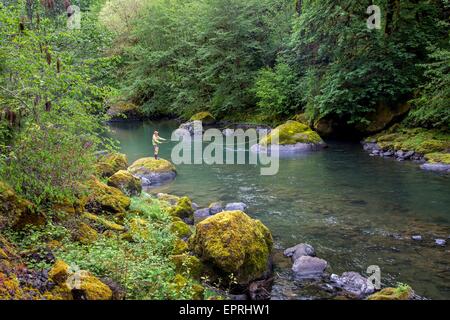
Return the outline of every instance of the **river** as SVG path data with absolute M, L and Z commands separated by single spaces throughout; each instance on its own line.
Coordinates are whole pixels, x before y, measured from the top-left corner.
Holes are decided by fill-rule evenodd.
M 148 192 L 162 192 L 180 195 L 187 195 L 201 207 L 215 201 L 232 202 L 241 201 L 249 205 L 249 214 L 269 227 L 274 237 L 276 248 L 282 249 L 305 241 L 315 247 L 318 256 L 328 261 L 331 267 L 331 272 L 339 274 L 345 271 L 357 271 L 364 275 L 369 265 L 378 265 L 381 270 L 381 282 L 386 285 L 394 285 L 399 282 L 411 285 L 419 295 L 434 299 L 450 299 L 450 253 L 448 247 L 439 247 L 433 242 L 436 237 L 447 239 L 450 235 L 450 177 L 423 171 L 414 163 L 371 157 L 356 143 L 327 141 L 330 148 L 321 151 L 281 160 L 278 174 L 274 176 L 261 176 L 258 165 L 177 165 L 178 176 L 173 182 L 150 190 Z M 121 151 L 127 155 L 130 163 L 139 158 L 152 155 L 151 136 L 156 128 L 162 137 L 169 139 L 177 124 L 170 121 L 156 122 L 119 122 L 111 124 L 111 136 L 120 142 Z M 160 156 L 168 160 L 175 142 L 161 144 Z M 302 291 L 289 288 L 288 292 L 277 292 L 280 298 L 302 297 Z M 410 238 L 415 234 L 421 234 L 424 241 L 415 241 Z M 289 263 L 277 270 L 282 274 L 287 272 Z

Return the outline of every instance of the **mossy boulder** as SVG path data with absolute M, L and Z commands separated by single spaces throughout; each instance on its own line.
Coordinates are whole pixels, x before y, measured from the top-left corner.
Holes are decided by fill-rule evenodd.
M 83 222 L 80 222 L 78 226 L 74 232 L 74 237 L 76 241 L 78 241 L 83 244 L 89 244 L 94 242 L 98 239 L 98 235 L 97 231 L 87 224 Z
M 160 184 L 174 179 L 176 176 L 176 168 L 171 162 L 164 159 L 156 159 L 152 157 L 137 159 L 128 169 L 129 172 L 135 176 L 140 178 L 143 186 L 147 186 L 156 184 Z
M 205 125 L 210 125 L 215 123 L 216 121 L 215 117 L 209 112 L 201 112 L 194 114 L 190 119 L 189 121 L 203 121 L 201 122 Z
M 247 284 L 253 280 L 267 276 L 269 269 L 269 261 L 273 244 L 272 236 L 268 228 L 259 221 L 251 218 L 242 211 L 224 211 L 208 218 L 197 224 L 194 236 L 190 238 L 189 243 L 190 247 L 193 251 L 201 260 L 217 269 L 227 279 L 232 274 L 240 284 Z
M 370 300 L 411 300 L 413 299 L 415 294 L 411 287 L 407 285 L 400 285 L 396 288 L 391 288 L 393 287 L 385 288 L 371 295 L 366 299 Z
M 174 246 L 172 252 L 173 255 L 180 255 L 187 252 L 188 251 L 188 247 L 187 242 L 182 240 L 183 239 L 177 239 L 174 244 Z
M 144 118 L 144 114 L 141 111 L 139 107 L 135 104 L 131 102 L 125 101 L 121 101 L 116 103 L 115 103 L 108 109 L 107 113 L 111 118 L 111 120 L 126 120 L 124 119 L 131 120 L 139 120 Z
M 362 125 L 355 127 L 358 131 L 364 134 L 373 134 L 387 128 L 398 119 L 407 113 L 410 109 L 410 104 L 406 103 L 394 105 L 389 105 L 381 102 L 376 106 L 375 110 L 367 115 L 368 125 Z
M 141 193 L 142 189 L 142 184 L 140 179 L 134 176 L 129 172 L 125 170 L 120 170 L 113 174 L 108 180 L 107 184 L 112 187 L 116 188 L 120 190 L 125 194 L 131 196 L 137 196 Z
M 277 149 L 281 153 L 308 151 L 312 151 L 321 149 L 326 146 L 321 137 L 307 125 L 299 122 L 290 120 L 274 129 L 267 135 L 261 139 L 258 145 L 252 147 L 252 150 L 257 152 L 260 151 L 266 153 L 267 149 L 272 150 Z
M 131 218 L 128 224 L 129 232 L 133 240 L 148 240 L 151 234 L 150 233 L 149 225 L 148 221 L 140 218 Z
M 100 177 L 104 177 L 106 178 L 111 176 L 115 173 L 120 170 L 126 170 L 128 166 L 128 162 L 127 158 L 125 154 L 117 153 L 111 153 L 104 155 L 100 156 L 97 161 L 96 168 L 97 173 Z
M 118 213 L 126 211 L 129 207 L 131 203 L 130 198 L 126 196 L 123 192 L 116 188 L 111 187 L 102 182 L 96 178 L 92 178 L 89 182 L 88 185 L 90 193 L 86 200 L 85 207 L 87 211 L 94 213 Z
M 124 226 L 109 220 L 103 217 L 93 214 L 87 212 L 82 215 L 82 219 L 83 218 L 89 221 L 93 224 L 95 224 L 96 228 L 97 228 L 103 231 L 103 230 L 107 230 L 121 232 L 125 231 L 126 229 Z
M 192 202 L 190 198 L 186 197 L 182 197 L 177 200 L 177 201 L 175 205 L 169 208 L 169 214 L 170 214 L 175 217 L 178 217 L 182 219 L 192 219 L 194 211 L 192 207 Z
M 49 277 L 57 284 L 60 289 L 71 292 L 73 299 L 94 300 L 112 300 L 112 290 L 88 271 L 80 270 L 71 270 L 68 264 L 61 260 L 57 260 L 49 272 Z
M 158 193 L 157 196 L 158 199 L 162 201 L 164 201 L 171 205 L 171 206 L 176 205 L 177 202 L 179 201 L 180 197 L 177 197 L 179 196 L 163 193 Z
M 200 280 L 204 270 L 203 264 L 200 259 L 194 256 L 184 253 L 186 254 L 172 255 L 171 259 L 175 266 L 175 269 L 177 273 L 189 276 L 195 279 Z
M 16 193 L 10 186 L 5 183 L 0 181 L 0 230 L 6 227 L 11 227 L 15 229 L 21 229 L 28 225 L 41 225 L 45 223 L 46 219 L 44 214 L 36 210 L 33 204 Z
M 301 113 L 299 114 L 295 114 L 297 115 L 293 116 L 291 120 L 307 125 L 309 125 L 310 122 L 306 114 L 305 113 Z
M 180 220 L 176 220 L 171 223 L 171 231 L 180 238 L 189 238 L 192 234 L 192 232 L 189 226 L 184 222 Z

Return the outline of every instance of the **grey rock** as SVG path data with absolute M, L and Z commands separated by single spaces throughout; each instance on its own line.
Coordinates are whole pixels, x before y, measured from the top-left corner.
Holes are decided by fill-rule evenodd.
M 237 203 L 228 203 L 225 207 L 225 211 L 235 211 L 237 210 L 245 212 L 246 211 L 248 206 L 244 203 L 240 202 L 235 202 Z
M 446 244 L 446 240 L 442 239 L 436 239 L 435 241 L 436 245 L 443 246 L 447 245 Z
M 392 157 L 394 154 L 394 152 L 390 151 L 385 151 L 387 152 L 383 152 L 382 155 L 384 157 Z
M 146 186 L 159 185 L 172 180 L 176 178 L 176 172 L 172 171 L 169 171 L 165 172 L 149 172 L 141 174 L 134 174 L 135 176 L 140 178 L 141 180 L 142 186 Z
M 291 257 L 292 261 L 294 262 L 299 258 L 303 256 L 312 256 L 312 257 L 316 256 L 315 250 L 311 245 L 303 243 L 299 244 L 295 246 L 284 250 L 284 255 L 288 257 Z
M 324 143 L 295 143 L 297 144 L 285 145 L 270 145 L 269 147 L 258 144 L 253 145 L 250 149 L 252 153 L 263 153 L 268 154 L 277 153 L 282 156 L 285 155 L 290 155 L 298 153 L 316 151 L 322 150 L 328 146 Z
M 413 235 L 411 238 L 416 241 L 422 241 L 423 239 L 421 235 Z
M 209 208 L 205 208 L 203 209 L 199 209 L 195 211 L 193 215 L 194 219 L 194 223 L 196 224 L 204 220 L 209 217 L 210 217 L 210 210 Z
M 214 215 L 218 213 L 223 211 L 223 208 L 222 203 L 218 202 L 212 202 L 209 207 L 211 216 L 212 215 Z
M 304 256 L 299 257 L 294 263 L 292 267 L 292 271 L 293 271 L 296 278 L 306 279 L 315 278 L 319 278 L 323 276 L 326 269 L 328 265 L 327 261 L 316 257 Z
M 191 206 L 194 211 L 200 209 L 200 206 L 196 203 L 192 202 L 192 205 Z
M 426 163 L 421 165 L 421 169 L 428 171 L 442 172 L 446 173 L 450 173 L 450 164 L 436 163 Z
M 334 274 L 330 277 L 331 281 L 335 283 L 335 285 L 343 290 L 352 294 L 360 298 L 364 297 L 371 294 L 375 291 L 374 285 L 367 280 L 368 279 L 355 272 L 345 272 L 339 277 L 338 275 Z

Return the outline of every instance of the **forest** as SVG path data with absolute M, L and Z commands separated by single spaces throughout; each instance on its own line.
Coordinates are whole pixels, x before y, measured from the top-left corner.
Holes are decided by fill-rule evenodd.
M 0 300 L 45 299 L 226 299 L 244 294 L 251 299 L 267 299 L 267 288 L 273 286 L 265 275 L 267 259 L 272 256 L 274 240 L 284 242 L 261 221 L 250 218 L 246 209 L 219 209 L 230 217 L 213 216 L 214 203 L 206 207 L 208 219 L 197 223 L 202 207 L 184 193 L 146 192 L 141 168 L 156 174 L 178 171 L 171 163 L 141 161 L 126 152 L 109 123 L 136 120 L 151 124 L 169 120 L 188 123 L 205 114 L 224 130 L 240 124 L 289 130 L 303 136 L 294 143 L 314 144 L 321 140 L 361 142 L 370 155 L 420 162 L 424 168 L 443 173 L 413 172 L 415 177 L 440 180 L 430 186 L 434 203 L 442 203 L 436 214 L 448 205 L 448 197 L 439 193 L 449 186 L 450 154 L 450 0 L 129 0 L 0 0 Z M 417 230 L 433 230 L 432 242 L 448 238 L 448 211 L 446 217 L 427 222 L 406 232 L 407 237 L 416 236 Z M 399 281 L 373 295 L 373 299 L 416 297 L 409 285 Z M 226 219 L 227 227 L 240 232 L 231 232 L 236 247 L 224 246 L 220 228 Z M 430 296 L 449 299 L 450 279 L 444 278 L 441 289 L 431 290 Z M 375 4 L 380 10 L 379 27 L 368 28 L 371 13 L 367 9 Z M 81 288 L 74 289 L 66 284 L 74 276 L 81 277 Z M 280 190 L 276 202 L 291 201 Z M 315 141 L 303 141 L 304 137 L 312 132 Z M 413 198 L 420 192 L 404 191 Z M 297 253 L 287 249 L 289 260 Z M 364 299 L 368 297 L 360 292 L 355 298 Z M 144 142 L 151 147 L 151 135 Z

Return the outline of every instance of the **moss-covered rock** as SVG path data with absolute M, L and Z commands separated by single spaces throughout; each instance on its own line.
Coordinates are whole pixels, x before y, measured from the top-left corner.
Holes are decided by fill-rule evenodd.
M 191 121 L 202 121 L 203 124 L 208 125 L 214 124 L 216 120 L 213 115 L 209 112 L 199 112 L 191 117 L 190 120 Z
M 87 212 L 82 215 L 82 218 L 86 219 L 92 223 L 94 223 L 99 229 L 104 230 L 109 230 L 113 231 L 122 232 L 126 230 L 124 226 L 109 220 L 103 217 L 99 216 Z
M 150 232 L 149 225 L 148 221 L 140 218 L 131 218 L 128 224 L 129 230 L 129 232 L 133 240 L 148 240 L 150 236 Z
M 410 104 L 406 103 L 395 105 L 388 105 L 384 103 L 379 103 L 373 112 L 367 115 L 368 125 L 361 125 L 356 128 L 360 132 L 364 134 L 372 134 L 380 131 L 385 129 L 394 122 L 400 117 L 407 113 L 410 109 Z
M 192 234 L 192 232 L 189 226 L 184 222 L 180 220 L 176 220 L 171 223 L 171 231 L 180 238 L 187 238 L 191 236 Z
M 119 170 L 126 170 L 128 166 L 128 162 L 127 158 L 125 154 L 117 153 L 111 153 L 104 155 L 100 156 L 97 161 L 96 168 L 97 174 L 101 177 L 105 177 L 105 178 L 109 177 Z
M 240 211 L 225 211 L 210 217 L 196 225 L 196 234 L 189 241 L 190 247 L 197 256 L 203 261 L 210 264 L 219 270 L 227 276 L 233 274 L 238 283 L 246 284 L 251 281 L 265 276 L 268 270 L 268 265 L 273 243 L 272 237 L 270 231 L 258 220 L 254 220 L 244 213 Z
M 414 292 L 410 286 L 406 285 L 400 285 L 396 288 L 392 288 L 392 287 L 382 289 L 382 290 L 375 293 L 371 295 L 366 299 L 370 300 L 409 300 L 413 299 L 414 295 Z
M 174 249 L 173 247 L 172 254 L 175 255 L 180 255 L 187 252 L 188 251 L 188 247 L 187 242 L 182 240 L 183 239 L 177 239 L 174 244 Z
M 78 241 L 83 244 L 89 244 L 94 242 L 98 239 L 98 235 L 97 231 L 84 222 L 80 222 L 78 226 L 74 233 L 75 240 Z
M 182 197 L 177 200 L 177 201 L 175 205 L 169 208 L 169 214 L 170 214 L 175 217 L 192 219 L 194 211 L 192 207 L 192 201 L 187 197 Z
M 179 196 L 163 193 L 158 193 L 157 196 L 158 199 L 162 201 L 164 201 L 170 204 L 171 206 L 176 205 L 177 202 L 179 201 L 180 197 L 177 197 Z
M 425 159 L 430 163 L 437 164 L 435 163 L 450 164 L 450 153 L 430 153 L 425 155 Z
M 293 116 L 291 120 L 307 125 L 309 125 L 309 121 L 310 122 L 306 114 L 305 113 L 301 113 Z
M 131 203 L 131 199 L 118 189 L 111 187 L 107 185 L 95 178 L 92 178 L 88 184 L 90 193 L 86 200 L 86 204 L 85 207 L 87 211 L 94 213 L 118 213 L 126 211 L 129 207 Z
M 144 118 L 144 114 L 143 114 L 138 106 L 131 102 L 125 101 L 121 101 L 114 104 L 108 109 L 107 113 L 111 118 L 111 120 L 125 120 L 123 119 L 132 120 L 137 120 L 142 119 Z
M 142 189 L 142 184 L 140 179 L 134 176 L 129 172 L 125 170 L 120 170 L 113 174 L 108 180 L 107 184 L 112 187 L 116 188 L 120 190 L 125 194 L 131 196 L 137 196 L 141 193 Z
M 171 162 L 164 159 L 156 159 L 152 157 L 137 159 L 128 169 L 129 172 L 135 176 L 139 177 L 142 181 L 142 185 L 146 186 L 156 184 L 160 184 L 164 182 L 169 181 L 174 179 L 176 175 L 176 168 Z
M 112 292 L 109 287 L 87 271 L 82 270 L 74 271 L 76 270 L 71 270 L 68 264 L 61 260 L 57 260 L 49 272 L 49 276 L 58 286 L 63 291 L 71 291 L 72 298 L 76 299 L 95 300 L 110 300 L 112 297 Z
M 176 272 L 193 278 L 199 280 L 203 273 L 204 268 L 203 264 L 200 259 L 194 256 L 184 253 L 186 254 L 173 255 L 171 258 L 172 262 L 174 263 Z
M 44 224 L 46 219 L 44 214 L 36 210 L 32 203 L 18 195 L 10 186 L 5 183 L 0 181 L 0 230 L 6 227 L 11 227 L 15 229 L 21 229 L 27 225 L 40 225 Z

